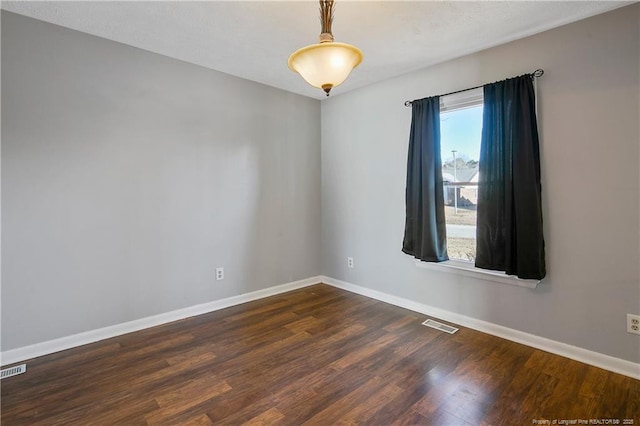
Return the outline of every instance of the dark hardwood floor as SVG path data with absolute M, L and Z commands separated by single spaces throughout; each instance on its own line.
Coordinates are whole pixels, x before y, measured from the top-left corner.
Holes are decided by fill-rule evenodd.
M 617 424 L 640 424 L 640 381 L 468 329 L 450 335 L 421 325 L 425 316 L 325 285 L 314 286 L 27 361 L 28 371 L 24 374 L 2 380 L 1 421 L 3 425 L 38 424 L 124 425 L 145 424 L 318 424 L 423 425 L 534 424 L 534 420 L 587 421 L 612 419 Z

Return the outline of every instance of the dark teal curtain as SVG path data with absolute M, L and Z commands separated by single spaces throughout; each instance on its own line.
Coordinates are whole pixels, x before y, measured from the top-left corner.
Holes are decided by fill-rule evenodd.
M 531 74 L 484 86 L 484 107 L 479 172 L 477 215 L 477 245 L 475 266 L 486 269 L 504 271 L 509 275 L 514 275 L 524 279 L 542 279 L 546 274 L 542 216 L 539 142 L 535 109 L 535 96 Z
M 446 245 L 446 225 L 445 221 L 440 140 L 440 97 L 431 97 L 412 102 L 412 117 L 408 155 L 406 194 L 406 219 L 403 246 L 402 251 L 423 261 L 436 262 L 448 260 Z

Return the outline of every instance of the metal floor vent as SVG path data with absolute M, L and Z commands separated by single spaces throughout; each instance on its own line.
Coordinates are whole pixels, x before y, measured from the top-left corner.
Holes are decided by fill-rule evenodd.
M 26 372 L 26 364 L 16 366 L 5 369 L 0 370 L 0 379 L 4 379 L 10 377 L 21 374 Z
M 460 329 L 429 319 L 422 323 L 423 325 L 445 332 L 451 334 L 453 334 L 459 330 Z

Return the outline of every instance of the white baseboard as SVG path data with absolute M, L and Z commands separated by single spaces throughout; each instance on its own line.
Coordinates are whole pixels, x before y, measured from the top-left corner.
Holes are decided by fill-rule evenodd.
M 318 276 L 202 304 L 197 305 L 124 323 L 106 327 L 2 352 L 0 354 L 0 365 L 3 366 L 125 334 L 222 309 L 316 284 L 322 282 L 332 286 L 427 315 L 552 353 L 640 380 L 640 364 L 635 363 L 549 339 L 455 313 L 325 276 Z
M 640 380 L 640 364 L 574 346 L 477 319 L 448 311 L 399 297 L 328 277 L 321 276 L 322 282 L 332 286 L 417 312 L 444 320 L 528 346 L 575 360 Z
M 6 351 L 0 353 L 0 365 L 3 366 L 87 344 L 148 328 L 199 315 L 275 295 L 316 284 L 321 282 L 321 276 L 309 278 L 256 291 L 168 312 L 132 321 L 85 332 L 23 347 Z

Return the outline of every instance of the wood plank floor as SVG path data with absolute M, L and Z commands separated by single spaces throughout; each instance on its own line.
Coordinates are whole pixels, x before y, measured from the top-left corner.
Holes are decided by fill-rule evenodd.
M 640 381 L 464 328 L 453 336 L 421 325 L 423 315 L 321 284 L 31 360 L 25 374 L 2 380 L 1 420 L 3 425 L 42 424 L 88 425 L 183 424 L 194 425 L 223 424 L 318 424 L 423 425 L 534 424 L 534 420 L 612 420 L 640 425 Z

